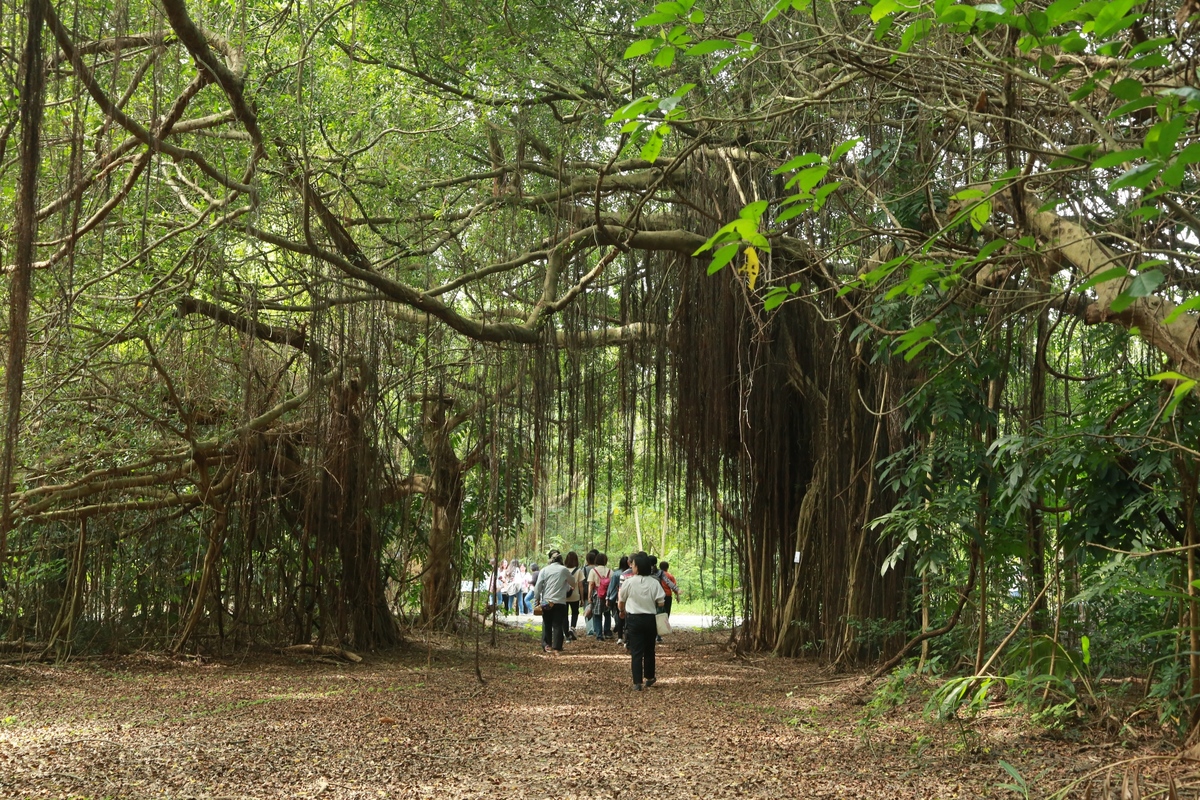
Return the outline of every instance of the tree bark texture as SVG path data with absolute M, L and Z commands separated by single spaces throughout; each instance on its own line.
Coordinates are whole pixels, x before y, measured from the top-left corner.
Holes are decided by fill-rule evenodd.
M 40 134 L 44 102 L 44 75 L 42 38 L 45 16 L 45 0 L 26 0 L 26 36 L 22 59 L 23 78 L 20 102 L 20 173 L 16 207 L 14 267 L 10 289 L 9 335 L 5 382 L 5 438 L 0 470 L 0 491 L 4 494 L 0 512 L 0 583 L 6 559 L 8 534 L 12 526 L 12 495 L 18 443 L 28 330 L 31 284 L 37 232 L 37 185 L 40 162 Z
M 421 622 L 425 625 L 444 628 L 452 625 L 458 608 L 460 577 L 458 561 L 463 494 L 461 465 L 450 438 L 453 420 L 447 415 L 451 403 L 445 398 L 426 398 L 424 408 L 424 441 L 429 460 L 429 479 L 425 497 L 430 513 L 428 553 L 422 580 L 421 603 Z

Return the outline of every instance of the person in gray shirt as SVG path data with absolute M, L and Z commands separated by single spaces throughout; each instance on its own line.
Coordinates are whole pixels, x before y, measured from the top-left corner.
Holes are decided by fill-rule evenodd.
M 543 630 L 543 650 L 548 653 L 562 651 L 568 622 L 568 607 L 567 602 L 568 586 L 571 580 L 571 571 L 564 566 L 561 553 L 556 549 L 549 552 L 549 563 L 540 571 L 534 588 L 535 604 L 542 606 Z

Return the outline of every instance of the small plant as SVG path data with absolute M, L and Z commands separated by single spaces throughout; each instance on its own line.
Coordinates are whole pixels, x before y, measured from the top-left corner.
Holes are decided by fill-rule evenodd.
M 917 734 L 909 748 L 910 755 L 919 760 L 933 743 L 933 737 L 922 734 Z
M 998 788 L 1009 790 L 1028 800 L 1031 796 L 1029 783 L 1024 777 L 1018 769 L 1004 760 L 1000 760 L 999 764 L 1012 779 L 1012 783 L 1005 783 L 999 784 Z
M 1055 704 L 1033 712 L 1031 718 L 1033 724 L 1041 726 L 1049 730 L 1062 731 L 1067 721 L 1076 715 L 1075 707 L 1076 703 L 1075 698 L 1070 698 L 1066 702 Z

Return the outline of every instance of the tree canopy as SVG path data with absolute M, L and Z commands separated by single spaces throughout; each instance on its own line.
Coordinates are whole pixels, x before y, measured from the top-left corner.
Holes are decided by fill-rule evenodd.
M 1174 10 L 1132 0 L 965 4 L 941 0 L 599 3 L 185 2 L 12 0 L 0 20 L 5 99 L 0 140 L 0 222 L 8 299 L 0 618 L 10 634 L 65 649 L 147 639 L 179 649 L 247 640 L 341 641 L 368 648 L 399 642 L 404 624 L 456 625 L 461 580 L 480 576 L 490 558 L 614 542 L 613 519 L 649 509 L 690 529 L 675 544 L 728 564 L 743 646 L 850 663 L 915 655 L 982 676 L 1021 628 L 1025 668 L 1044 651 L 1083 678 L 1095 652 L 1106 670 L 1151 669 L 1180 726 L 1200 685 L 1196 589 L 1197 409 L 1197 114 L 1193 3 Z M 563 508 L 586 523 L 567 532 Z

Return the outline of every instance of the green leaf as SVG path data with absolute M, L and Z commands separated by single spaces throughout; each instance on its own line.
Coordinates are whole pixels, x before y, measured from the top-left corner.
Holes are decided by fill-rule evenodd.
M 911 355 L 906 355 L 906 362 L 917 354 L 910 351 L 927 340 L 936 332 L 936 324 L 932 321 L 928 321 L 898 336 L 894 350 L 897 354 L 909 351 Z M 921 345 L 922 350 L 925 345 Z
M 1126 78 L 1116 82 L 1109 87 L 1109 92 L 1120 99 L 1128 102 L 1141 97 L 1143 87 L 1142 83 L 1131 78 Z
M 665 113 L 669 113 L 677 107 L 683 98 L 673 95 L 662 98 L 657 105 L 657 108 Z
M 999 760 L 1000 765 L 1017 783 L 1019 787 L 1024 787 L 1027 785 L 1026 781 L 1018 770 L 1010 764 L 1003 760 Z
M 1163 412 L 1165 416 L 1170 416 L 1179 404 L 1187 395 L 1191 393 L 1198 381 L 1191 379 L 1186 379 L 1175 386 L 1172 394 L 1172 398 L 1165 408 Z
M 814 187 L 825 177 L 829 170 L 829 166 L 824 164 L 820 164 L 803 169 L 790 179 L 785 185 L 785 189 L 791 189 L 795 184 L 800 192 L 811 192 Z
M 1152 50 L 1158 50 L 1174 42 L 1176 37 L 1170 36 L 1165 36 L 1147 40 L 1132 47 L 1129 52 L 1129 56 L 1135 58 L 1143 54 Z
M 650 137 L 641 150 L 641 155 L 643 159 L 653 164 L 661 152 L 664 142 L 662 135 L 655 131 Z
M 652 62 L 654 66 L 665 69 L 671 66 L 674 60 L 676 52 L 676 48 L 672 46 L 665 46 L 655 56 Z
M 1142 109 L 1156 105 L 1157 99 L 1151 96 L 1146 96 L 1131 101 L 1120 106 L 1108 115 L 1107 119 L 1116 119 Z
M 657 102 L 655 98 L 649 96 L 645 96 L 633 101 L 617 110 L 608 120 L 609 123 L 621 121 L 634 118 L 656 106 Z
M 1172 96 L 1177 97 L 1186 102 L 1191 102 L 1200 101 L 1200 89 L 1188 86 L 1172 87 L 1163 90 L 1158 93 L 1163 96 Z
M 639 19 L 634 23 L 634 27 L 645 27 L 657 25 L 661 25 L 675 21 L 679 15 L 659 12 L 650 14 Z
M 1087 49 L 1088 44 L 1087 40 L 1080 35 L 1078 31 L 1070 31 L 1059 44 L 1060 48 L 1066 53 L 1077 53 L 1082 52 Z
M 1097 84 L 1094 78 L 1089 78 L 1076 90 L 1069 95 L 1070 102 L 1078 102 L 1089 96 L 1095 89 Z M 1085 46 L 1086 48 L 1086 41 L 1081 40 Z
M 1183 114 L 1179 114 L 1169 120 L 1157 123 L 1147 132 L 1144 142 L 1146 148 L 1154 151 L 1161 157 L 1165 159 L 1173 155 L 1176 142 L 1182 133 L 1190 118 Z
M 1176 157 L 1177 163 L 1188 165 L 1195 163 L 1200 162 L 1200 142 L 1195 142 L 1185 147 Z
M 1085 666 L 1089 666 L 1091 658 L 1090 651 L 1090 638 L 1086 635 L 1082 635 L 1081 640 L 1082 660 Z
M 1107 269 L 1091 278 L 1078 288 L 1081 293 L 1100 284 L 1114 279 L 1123 278 L 1129 274 L 1127 269 L 1123 267 L 1118 266 Z
M 1156 269 L 1141 270 L 1138 275 L 1134 277 L 1126 291 L 1130 295 L 1137 298 L 1144 297 L 1151 295 L 1158 286 L 1162 284 L 1164 280 L 1164 276 L 1162 272 Z
M 724 40 L 714 39 L 699 42 L 691 47 L 682 54 L 688 57 L 706 55 L 723 50 L 736 49 L 740 46 L 736 43 Z
M 776 224 L 781 224 L 810 210 L 814 204 L 812 200 L 806 200 L 790 207 L 778 214 L 775 220 Z
M 1105 154 L 1094 161 L 1091 165 L 1092 169 L 1099 169 L 1108 168 L 1119 166 L 1150 154 L 1146 148 L 1134 148 Z
M 742 208 L 739 213 L 739 217 L 744 220 L 752 220 L 757 224 L 761 219 L 768 206 L 768 201 L 764 200 L 760 200 L 749 204 Z
M 1049 22 L 1049 18 L 1045 12 L 1037 10 L 1026 11 L 1024 17 L 1017 17 L 1028 22 L 1028 29 L 1033 35 L 1039 39 L 1047 34 L 1050 27 Z
M 900 53 L 905 53 L 909 51 L 914 44 L 922 40 L 928 36 L 932 28 L 933 21 L 927 18 L 923 18 L 916 21 L 906 27 L 901 37 L 901 42 L 898 49 Z
M 712 275 L 719 271 L 735 257 L 741 247 L 738 243 L 734 243 L 723 246 L 715 251 L 713 258 L 707 269 L 707 274 Z
M 1136 59 L 1130 64 L 1130 69 L 1141 70 L 1148 70 L 1168 66 L 1171 62 L 1164 54 L 1155 52 L 1157 53 L 1151 53 Z
M 1170 324 L 1183 315 L 1200 307 L 1200 296 L 1190 298 L 1177 306 L 1168 314 L 1164 320 L 1164 324 Z
M 1126 171 L 1107 187 L 1110 192 L 1120 188 L 1129 187 L 1144 189 L 1157 175 L 1163 166 L 1158 162 L 1147 162 L 1147 163 L 1135 166 Z
M 661 38 L 648 39 L 640 40 L 631 44 L 626 50 L 623 57 L 625 59 L 632 59 L 647 54 L 661 43 Z
M 789 291 L 783 287 L 773 287 L 768 293 L 764 299 L 764 310 L 770 311 L 781 305 L 790 295 Z
M 1100 10 L 1095 17 L 1093 30 L 1097 38 L 1101 40 L 1106 39 L 1112 34 L 1133 24 L 1141 15 L 1126 16 L 1139 0 L 1109 0 Z
M 1163 275 L 1159 270 L 1151 269 L 1138 274 L 1130 283 L 1109 305 L 1108 312 L 1119 313 L 1125 310 L 1139 298 L 1149 296 L 1163 280 Z
M 822 161 L 821 156 L 815 153 L 807 153 L 794 157 L 772 172 L 773 175 L 778 175 L 801 167 L 810 165 Z
M 828 160 L 830 164 L 834 164 L 844 155 L 854 149 L 857 145 L 861 143 L 861 139 L 854 138 L 843 142 L 837 145 L 832 149 Z
M 976 205 L 971 211 L 970 218 L 971 225 L 976 231 L 980 231 L 990 217 L 992 210 L 992 204 L 990 200 L 985 200 Z
M 976 256 L 971 263 L 976 263 L 985 260 L 998 250 L 1006 246 L 1009 242 L 1005 239 L 997 239 L 988 243 L 981 248 Z
M 814 210 L 819 210 L 825 203 L 829 195 L 841 186 L 842 181 L 833 181 L 815 189 L 813 193 L 814 200 L 813 202 Z
M 762 21 L 764 23 L 769 22 L 788 8 L 791 4 L 792 0 L 778 0 L 772 8 L 767 12 Z
M 893 12 L 900 9 L 900 4 L 895 0 L 878 0 L 873 6 L 870 13 L 871 20 L 878 24 L 884 17 Z
M 1164 371 L 1148 377 L 1148 380 L 1159 381 L 1169 380 L 1172 381 L 1181 381 L 1188 380 L 1187 376 L 1175 371 Z
M 973 6 L 957 4 L 950 6 L 942 11 L 938 16 L 938 22 L 944 25 L 951 26 L 964 26 L 969 27 L 974 23 L 977 12 Z

